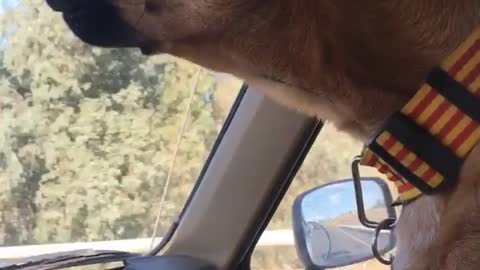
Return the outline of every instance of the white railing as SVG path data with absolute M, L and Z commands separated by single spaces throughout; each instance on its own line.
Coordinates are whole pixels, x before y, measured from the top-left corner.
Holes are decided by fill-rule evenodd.
M 92 242 L 68 243 L 64 244 L 35 245 L 21 246 L 0 247 L 0 260 L 15 259 L 19 259 L 34 256 L 43 255 L 47 253 L 68 252 L 68 251 L 88 249 L 101 250 L 112 250 L 130 252 L 145 252 L 149 248 L 151 241 L 150 237 L 145 239 L 123 240 L 110 241 Z M 265 231 L 261 237 L 257 246 L 261 247 L 294 246 L 294 238 L 292 230 L 275 230 L 273 231 Z M 157 238 L 157 243 L 161 241 L 161 238 Z

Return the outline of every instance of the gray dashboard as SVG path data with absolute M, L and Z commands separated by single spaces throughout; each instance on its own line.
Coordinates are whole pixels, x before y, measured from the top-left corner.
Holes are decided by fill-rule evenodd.
M 187 256 L 161 256 L 159 257 L 141 257 L 133 258 L 125 260 L 125 265 L 124 270 L 168 270 L 172 269 L 179 270 L 217 270 L 218 268 L 211 264 L 202 260 L 195 258 Z

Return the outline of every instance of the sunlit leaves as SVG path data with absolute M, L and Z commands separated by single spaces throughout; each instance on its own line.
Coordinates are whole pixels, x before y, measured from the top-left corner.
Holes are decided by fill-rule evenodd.
M 59 16 L 50 10 L 43 1 L 22 0 L 16 9 L 6 9 L 0 20 L 1 37 L 8 42 L 0 57 L 0 225 L 0 235 L 6 234 L 3 245 L 102 240 L 147 237 L 151 234 L 160 198 L 190 95 L 199 68 L 185 61 L 162 56 L 148 59 L 140 55 L 137 50 L 99 49 L 81 43 L 70 33 Z M 217 83 L 213 74 L 205 70 L 201 74 L 186 132 L 182 142 L 162 215 L 160 234 L 172 223 L 172 218 L 180 212 L 190 192 L 226 114 L 215 112 L 214 107 L 229 107 L 233 99 L 224 100 L 222 105 L 214 105 L 214 99 L 205 99 L 205 95 L 216 91 Z M 236 93 L 239 88 L 230 88 L 231 93 Z

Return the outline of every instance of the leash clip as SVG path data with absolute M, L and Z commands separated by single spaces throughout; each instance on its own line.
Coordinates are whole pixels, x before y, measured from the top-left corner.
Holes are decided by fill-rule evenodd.
M 379 223 L 369 220 L 366 215 L 363 197 L 363 193 L 361 183 L 360 166 L 362 158 L 361 156 L 355 157 L 351 167 L 352 171 L 352 175 L 355 191 L 355 197 L 357 205 L 357 212 L 360 223 L 367 228 L 374 229 L 375 231 L 373 242 L 371 247 L 374 257 L 381 263 L 385 265 L 390 265 L 393 263 L 394 257 L 391 253 L 390 258 L 386 259 L 382 256 L 379 250 L 378 245 L 380 235 L 382 231 L 387 230 L 393 230 L 397 222 L 397 218 L 388 218 Z
M 378 242 L 380 234 L 383 230 L 385 230 L 392 231 L 396 225 L 397 221 L 396 219 L 389 218 L 379 223 L 379 224 L 375 229 L 375 233 L 372 245 L 372 251 L 375 258 L 381 263 L 385 265 L 390 265 L 392 264 L 394 259 L 394 255 L 390 253 L 389 259 L 385 259 L 381 254 L 378 248 Z
M 357 206 L 357 212 L 358 218 L 361 224 L 366 227 L 372 229 L 376 229 L 380 224 L 376 222 L 369 220 L 367 217 L 365 210 L 363 195 L 361 180 L 360 171 L 360 166 L 362 158 L 361 156 L 357 156 L 352 163 L 351 167 L 352 171 L 352 176 L 354 185 L 355 193 L 355 198 Z

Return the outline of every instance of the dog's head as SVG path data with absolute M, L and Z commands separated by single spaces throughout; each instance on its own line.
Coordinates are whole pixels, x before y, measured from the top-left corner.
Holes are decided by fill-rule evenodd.
M 233 1 L 211 0 L 186 1 L 166 0 L 72 0 L 46 0 L 52 9 L 62 13 L 65 21 L 71 29 L 80 39 L 89 44 L 104 47 L 138 47 L 147 54 L 169 51 L 169 45 L 173 42 L 191 41 L 195 39 L 201 41 L 207 38 L 216 39 L 226 31 L 232 30 L 232 24 L 242 25 L 236 19 L 243 16 L 243 20 L 250 20 L 252 16 L 247 14 L 251 11 L 260 6 L 256 0 L 237 0 Z
M 342 128 L 366 137 L 394 110 L 399 108 L 413 93 L 431 67 L 436 64 L 468 34 L 475 22 L 471 18 L 477 14 L 468 2 L 478 2 L 474 0 L 453 1 L 415 0 L 406 1 L 390 0 L 386 1 L 318 0 L 297 1 L 285 0 L 58 0 L 46 0 L 54 10 L 62 12 L 66 22 L 75 34 L 84 41 L 93 45 L 108 47 L 139 47 L 145 54 L 168 53 L 182 57 L 212 69 L 232 73 L 247 80 L 250 84 L 283 103 L 310 114 L 331 120 Z
M 182 57 L 214 70 L 232 73 L 244 78 L 265 78 L 269 81 L 274 81 L 280 78 L 284 81 L 291 81 L 293 76 L 287 70 L 297 70 L 298 75 L 303 72 L 303 59 L 309 58 L 305 53 L 300 59 L 293 61 L 290 56 L 302 51 L 302 47 L 309 35 L 294 30 L 308 25 L 307 21 L 289 22 L 291 12 L 279 3 L 288 1 L 228 0 L 124 0 L 46 0 L 55 11 L 61 12 L 66 23 L 79 38 L 88 44 L 104 47 L 138 47 L 145 54 L 167 53 Z M 297 69 L 286 67 L 296 65 Z M 277 46 L 279 42 L 286 46 Z

